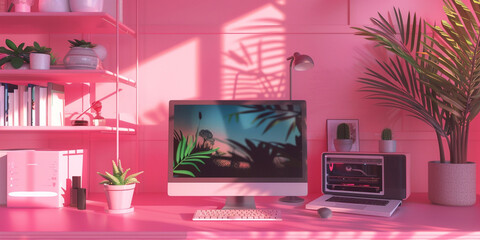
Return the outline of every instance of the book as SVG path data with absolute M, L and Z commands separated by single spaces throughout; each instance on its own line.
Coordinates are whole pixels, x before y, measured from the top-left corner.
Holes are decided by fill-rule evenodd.
M 6 120 L 7 122 L 7 126 L 14 126 L 13 123 L 13 99 L 14 99 L 13 95 L 13 91 L 7 93 L 8 98 L 7 102 L 8 106 L 8 111 Z
M 0 126 L 5 126 L 5 96 L 5 86 L 2 84 L 0 84 Z
M 18 88 L 13 90 L 13 126 L 21 126 L 19 125 L 20 121 L 18 120 L 20 120 L 19 113 L 20 109 L 19 104 L 19 95 Z
M 33 120 L 34 126 L 40 126 L 40 111 L 39 113 L 40 108 L 39 106 L 40 96 L 39 92 L 40 90 L 40 86 L 34 86 L 33 92 L 35 93 L 33 95 L 34 101 L 33 100 L 34 104 L 33 103 L 34 110 L 34 118 Z
M 32 118 L 31 114 L 32 104 L 31 98 L 32 94 L 32 90 L 31 85 L 28 85 L 27 88 L 27 126 L 32 126 Z
M 64 115 L 65 97 L 64 86 L 62 85 L 51 83 L 47 83 L 47 112 L 48 126 L 64 126 Z
M 38 106 L 39 118 L 39 126 L 47 126 L 47 88 L 45 87 L 40 87 L 38 92 L 39 98 L 37 106 Z
M 32 88 L 31 92 L 31 96 L 29 96 L 31 103 L 31 109 L 30 107 L 31 115 L 31 126 L 37 126 L 36 123 L 36 106 L 35 97 L 36 93 L 34 84 L 29 86 Z
M 27 126 L 27 104 L 26 100 L 27 100 L 26 86 L 24 85 L 20 85 L 18 86 L 19 104 L 19 126 Z

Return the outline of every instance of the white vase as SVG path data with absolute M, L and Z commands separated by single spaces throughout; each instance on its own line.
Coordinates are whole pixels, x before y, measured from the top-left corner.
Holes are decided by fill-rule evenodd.
M 91 48 L 75 47 L 74 47 L 70 49 L 70 50 L 64 58 L 64 63 L 67 69 L 96 69 L 99 67 L 100 61 L 96 53 Z
M 109 210 L 112 210 L 111 213 L 122 213 L 127 211 L 131 209 L 131 204 L 135 187 L 136 184 L 130 184 L 126 185 L 104 185 L 104 188 L 106 195 L 108 207 Z
M 435 204 L 454 206 L 473 206 L 476 202 L 476 164 L 472 162 L 462 163 L 463 164 L 441 163 L 438 161 L 432 161 L 428 163 L 428 196 L 430 201 Z
M 50 69 L 50 65 L 51 59 L 49 54 L 39 53 L 30 53 L 30 69 L 45 70 L 46 70 Z
M 379 152 L 384 153 L 389 153 L 396 152 L 396 140 L 380 140 L 379 143 Z
M 336 151 L 341 152 L 349 152 L 351 149 L 353 144 L 353 140 L 351 139 L 334 139 L 334 144 Z
M 33 0 L 13 0 L 12 3 L 14 4 L 15 8 L 15 12 L 31 12 L 31 7 L 33 4 Z
M 69 3 L 70 3 L 70 7 L 72 12 L 102 12 L 103 10 L 103 0 L 70 0 Z
M 70 12 L 70 9 L 69 0 L 39 0 L 38 5 L 39 3 L 38 7 L 40 12 Z

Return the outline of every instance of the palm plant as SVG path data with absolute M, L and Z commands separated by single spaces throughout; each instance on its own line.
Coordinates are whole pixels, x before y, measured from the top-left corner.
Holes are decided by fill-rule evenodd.
M 479 114 L 480 106 L 480 3 L 474 0 L 470 0 L 473 12 L 460 0 L 444 0 L 444 9 L 449 21 L 442 21 L 440 26 L 431 25 L 409 13 L 405 19 L 400 10 L 394 9 L 395 23 L 389 22 L 379 13 L 379 19 L 372 18 L 373 27 L 356 28 L 357 34 L 377 43 L 394 54 L 388 61 L 376 60 L 381 70 L 367 69 L 366 76 L 358 80 L 365 85 L 361 90 L 368 93 L 368 98 L 380 100 L 380 105 L 402 109 L 408 111 L 413 116 L 433 127 L 437 135 L 440 153 L 440 161 L 445 162 L 445 150 L 443 146 L 443 138 L 447 142 L 451 163 L 465 163 L 467 159 L 467 147 L 470 122 Z

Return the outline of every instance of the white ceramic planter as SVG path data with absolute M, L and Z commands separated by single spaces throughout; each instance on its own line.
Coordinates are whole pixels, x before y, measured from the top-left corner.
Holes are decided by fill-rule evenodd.
M 70 49 L 70 50 L 64 58 L 64 63 L 67 69 L 97 69 L 100 63 L 100 61 L 97 55 L 91 48 L 74 47 Z
M 113 210 L 112 213 L 121 213 L 126 212 L 131 209 L 131 204 L 135 187 L 136 184 L 130 184 L 126 185 L 104 185 L 104 189 L 106 194 L 108 207 L 109 210 Z
M 69 1 L 70 5 L 70 8 L 72 12 L 102 12 L 103 10 L 103 0 L 71 0 Z
M 384 153 L 391 153 L 396 152 L 396 140 L 380 140 L 379 143 L 379 152 Z
M 39 53 L 30 53 L 30 69 L 45 70 L 51 69 L 50 68 L 50 56 L 49 54 Z
M 31 7 L 33 4 L 33 0 L 13 0 L 12 3 L 14 4 L 15 8 L 15 12 L 31 12 Z
M 476 202 L 476 163 L 470 162 L 461 164 L 441 163 L 438 161 L 432 161 L 428 163 L 428 196 L 431 202 L 435 204 L 454 206 L 473 206 Z
M 7 63 L 6 62 L 3 66 L 3 69 L 8 70 L 21 70 L 30 69 L 30 68 L 29 64 L 25 63 L 19 68 L 17 69 L 12 66 L 10 62 Z
M 69 0 L 39 0 L 38 5 L 39 3 L 38 7 L 40 12 L 70 12 Z
M 349 152 L 351 149 L 353 144 L 353 140 L 351 139 L 334 139 L 334 144 L 336 151 L 341 152 Z

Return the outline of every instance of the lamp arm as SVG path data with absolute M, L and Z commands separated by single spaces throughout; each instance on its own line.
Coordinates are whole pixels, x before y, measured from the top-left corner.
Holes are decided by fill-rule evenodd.
M 292 70 L 294 58 L 293 56 L 290 57 L 286 59 L 289 60 L 290 60 L 289 73 L 289 99 L 292 100 Z

